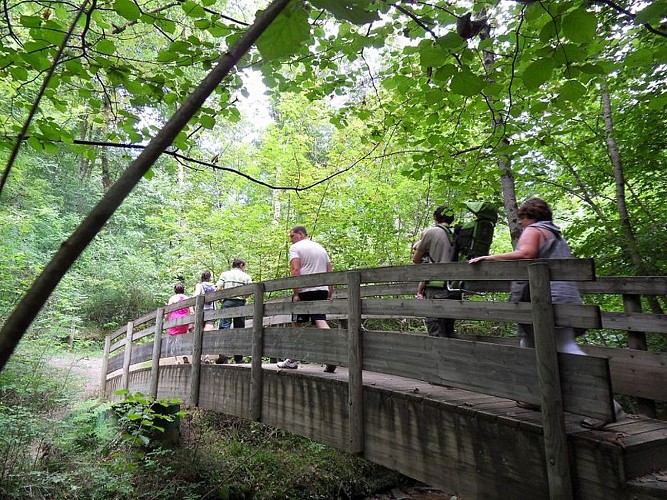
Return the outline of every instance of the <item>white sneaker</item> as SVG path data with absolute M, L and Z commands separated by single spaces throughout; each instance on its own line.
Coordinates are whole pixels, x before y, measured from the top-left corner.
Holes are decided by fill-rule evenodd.
M 286 360 L 277 363 L 277 367 L 279 368 L 288 369 L 297 369 L 298 367 L 298 361 L 290 359 L 284 359 Z

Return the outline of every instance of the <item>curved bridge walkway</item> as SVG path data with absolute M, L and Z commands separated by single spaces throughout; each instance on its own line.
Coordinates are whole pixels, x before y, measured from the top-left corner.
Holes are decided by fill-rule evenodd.
M 646 351 L 646 337 L 667 335 L 667 316 L 642 312 L 642 296 L 667 296 L 666 278 L 595 278 L 593 261 L 585 259 L 480 263 L 474 266 L 463 263 L 365 269 L 272 280 L 196 297 L 139 317 L 107 337 L 101 386 L 102 397 L 117 399 L 116 389 L 139 391 L 160 398 L 180 398 L 189 404 L 259 421 L 353 453 L 464 498 L 581 498 L 590 499 L 667 498 L 667 487 L 659 470 L 667 468 L 667 422 L 653 419 L 656 406 L 667 400 L 667 354 Z M 585 328 L 591 338 L 601 338 L 600 330 L 627 332 L 628 350 L 586 346 L 587 356 L 555 353 L 554 326 Z M 367 330 L 365 325 L 377 317 L 401 326 L 408 318 L 451 317 L 470 332 L 459 339 L 436 338 L 413 332 Z M 536 333 L 536 349 L 519 349 L 516 339 L 474 336 L 476 323 L 482 321 L 501 329 L 504 323 L 532 323 Z M 476 293 L 466 294 L 466 300 L 415 300 L 416 283 L 423 280 L 448 280 Z M 551 305 L 550 280 L 577 281 L 588 305 Z M 334 301 L 290 303 L 291 288 L 318 284 L 336 285 Z M 175 364 L 163 330 L 186 323 L 194 325 L 175 354 L 189 357 L 190 364 Z M 292 313 L 326 313 L 334 326 L 331 330 L 291 327 Z M 514 304 L 505 301 L 510 280 L 530 280 L 532 303 Z M 636 396 L 638 414 L 615 422 L 614 393 Z M 238 316 L 250 318 L 245 329 L 203 331 L 203 322 Z M 242 307 L 204 311 L 203 303 L 237 295 L 249 295 L 251 304 Z M 599 294 L 622 296 L 624 312 L 608 312 L 593 304 Z M 201 361 L 207 355 L 215 359 L 219 353 L 245 355 L 245 364 L 206 364 Z M 289 357 L 302 360 L 298 370 L 280 370 L 268 359 Z M 163 319 L 171 310 L 193 305 L 195 315 L 168 322 Z M 517 407 L 516 400 L 540 406 L 538 411 Z M 335 373 L 324 373 L 323 364 L 339 365 Z

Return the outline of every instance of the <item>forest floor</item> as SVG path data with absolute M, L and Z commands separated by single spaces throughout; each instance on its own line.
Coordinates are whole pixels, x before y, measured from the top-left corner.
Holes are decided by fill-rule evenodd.
M 48 360 L 48 365 L 68 371 L 68 375 L 77 379 L 82 383 L 81 396 L 82 400 L 94 398 L 98 396 L 101 378 L 102 358 L 90 355 L 83 355 L 75 353 L 60 352 Z M 379 492 L 363 500 L 456 500 L 457 498 L 437 489 L 421 483 L 416 482 L 413 484 L 396 486 L 385 492 Z

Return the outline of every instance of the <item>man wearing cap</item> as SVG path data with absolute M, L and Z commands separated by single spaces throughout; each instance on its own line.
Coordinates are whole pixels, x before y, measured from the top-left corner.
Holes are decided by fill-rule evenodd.
M 437 207 L 433 215 L 436 225 L 425 230 L 413 256 L 413 263 L 421 264 L 425 261 L 429 263 L 443 263 L 452 262 L 454 256 L 453 233 L 450 225 L 454 219 L 453 211 L 442 205 Z M 447 288 L 447 281 L 427 281 L 419 284 L 417 292 L 417 298 L 436 299 L 449 299 L 460 300 L 462 296 L 460 291 L 452 291 Z M 455 320 L 451 318 L 426 318 L 426 325 L 430 336 L 456 338 L 454 327 Z

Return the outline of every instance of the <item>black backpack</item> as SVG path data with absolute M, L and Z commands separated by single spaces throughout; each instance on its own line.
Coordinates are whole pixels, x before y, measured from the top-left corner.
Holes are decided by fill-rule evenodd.
M 495 206 L 489 202 L 481 201 L 483 202 L 466 202 L 465 206 L 474 216 L 473 220 L 455 226 L 452 235 L 448 230 L 447 232 L 450 237 L 450 242 L 454 243 L 455 248 L 452 261 L 467 260 L 480 256 L 488 255 L 493 238 L 495 226 L 498 219 L 498 212 Z

